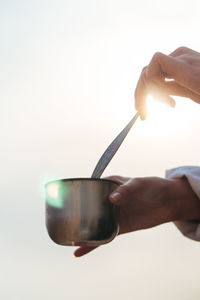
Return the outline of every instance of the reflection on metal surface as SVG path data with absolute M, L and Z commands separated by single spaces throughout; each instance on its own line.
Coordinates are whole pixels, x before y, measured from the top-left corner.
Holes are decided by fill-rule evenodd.
M 48 196 L 55 199 L 58 198 L 58 184 L 53 183 L 47 186 L 47 192 Z
M 108 201 L 108 196 L 118 185 L 114 182 L 108 180 L 98 179 L 70 179 L 66 180 L 60 180 L 48 183 L 46 186 L 46 223 L 48 232 L 53 241 L 62 245 L 98 245 L 106 243 L 112 240 L 118 232 L 117 209 L 112 203 Z
M 62 182 L 63 181 L 55 181 L 57 182 L 53 182 L 46 185 L 46 203 L 50 206 L 61 209 L 62 207 L 63 209 L 64 202 L 64 198 L 66 195 L 67 190 L 66 189 Z

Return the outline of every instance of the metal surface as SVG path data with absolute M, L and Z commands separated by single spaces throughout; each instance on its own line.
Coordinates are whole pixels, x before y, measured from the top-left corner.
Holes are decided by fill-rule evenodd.
M 120 133 L 112 142 L 108 147 L 101 157 L 96 166 L 93 172 L 91 177 L 94 178 L 100 178 L 103 172 L 115 154 L 125 138 L 131 128 L 137 119 L 139 115 L 138 111 L 135 115 L 127 125 Z
M 82 245 L 101 245 L 109 242 L 118 234 L 117 208 L 108 199 L 108 197 L 113 190 L 117 188 L 118 184 L 112 181 L 103 179 L 79 178 L 81 179 L 74 178 L 76 179 L 70 179 L 58 180 L 47 183 L 45 187 L 46 199 L 46 225 L 49 235 L 54 242 L 61 245 L 71 245 L 75 246 Z

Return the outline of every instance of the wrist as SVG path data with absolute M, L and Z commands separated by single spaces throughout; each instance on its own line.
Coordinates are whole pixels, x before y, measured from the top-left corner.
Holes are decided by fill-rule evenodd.
M 200 200 L 197 196 L 192 189 L 190 185 L 185 177 L 181 177 L 183 178 L 171 179 L 167 179 L 168 183 L 168 197 L 170 204 L 170 215 L 171 221 L 182 220 L 191 220 L 200 219 Z

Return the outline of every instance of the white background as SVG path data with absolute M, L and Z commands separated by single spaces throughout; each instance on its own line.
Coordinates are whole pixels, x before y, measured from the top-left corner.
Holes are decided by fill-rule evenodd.
M 45 209 L 43 186 L 46 181 L 57 178 L 80 177 L 89 177 L 96 163 L 103 151 L 134 114 L 134 90 L 142 68 L 148 63 L 155 52 L 159 51 L 168 54 L 181 45 L 200 51 L 199 26 L 199 1 L 166 1 L 90 0 L 24 1 L 0 0 L 0 105 L 0 174 L 1 178 L 0 199 L 1 203 L 0 216 L 0 296 L 1 300 L 62 300 L 67 299 L 80 300 L 120 299 L 155 300 L 198 300 L 200 296 L 199 271 L 200 267 L 200 244 L 182 236 L 173 224 L 167 224 L 151 229 L 128 234 L 117 238 L 111 243 L 80 259 L 73 258 L 73 248 L 59 246 L 53 243 L 48 236 L 45 227 Z M 162 108 L 145 122 L 138 121 L 103 175 L 118 174 L 124 176 L 164 176 L 165 169 L 183 165 L 198 165 L 200 146 L 199 142 L 200 114 L 199 105 L 179 98 L 175 109 Z

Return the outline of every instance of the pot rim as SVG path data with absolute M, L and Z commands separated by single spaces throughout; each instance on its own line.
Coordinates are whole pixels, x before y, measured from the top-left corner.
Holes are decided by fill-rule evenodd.
M 119 183 L 118 183 L 113 180 L 101 178 L 97 178 L 85 177 L 76 177 L 78 178 L 74 177 L 76 178 L 64 178 L 52 180 L 46 183 L 45 186 L 45 187 L 50 184 L 52 183 L 61 182 L 77 181 L 95 181 L 108 182 L 113 183 L 117 185 L 119 185 Z

